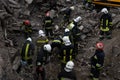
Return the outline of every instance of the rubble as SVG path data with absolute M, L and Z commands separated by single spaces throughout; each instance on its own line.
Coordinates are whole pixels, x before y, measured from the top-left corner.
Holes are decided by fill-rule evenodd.
M 4 40 L 3 36 L 2 28 L 0 28 L 0 53 L 0 79 L 3 80 L 22 80 L 26 79 L 27 80 L 31 80 L 28 74 L 28 77 L 23 76 L 21 77 L 18 73 L 17 75 L 16 70 L 20 64 L 20 58 L 18 48 L 19 47 L 20 48 L 22 43 L 24 40 L 24 39 L 21 34 L 19 34 L 19 28 L 21 24 L 24 19 L 30 19 L 31 22 L 34 29 L 36 29 L 35 34 L 36 34 L 37 34 L 37 30 L 41 29 L 42 27 L 42 20 L 44 16 L 44 12 L 49 9 L 46 6 L 50 5 L 48 4 L 43 4 L 39 7 L 41 7 L 40 11 L 36 10 L 29 10 L 27 5 L 29 5 L 31 4 L 33 0 L 9 0 L 6 2 L 7 0 L 1 0 L 1 1 L 6 9 L 0 10 L 0 20 L 7 19 L 5 18 L 10 17 L 11 21 L 11 24 L 8 20 L 7 23 L 9 23 L 7 27 L 8 35 L 6 32 L 6 40 Z M 75 66 L 75 70 L 78 74 L 77 75 L 78 79 L 81 78 L 81 80 L 89 80 L 89 77 L 88 77 L 90 73 L 89 70 L 90 67 L 89 62 L 90 58 L 94 52 L 95 48 L 94 46 L 97 41 L 99 41 L 98 38 L 98 34 L 99 30 L 95 27 L 99 27 L 98 25 L 99 17 L 101 14 L 102 13 L 90 12 L 88 10 L 88 12 L 82 8 L 82 6 L 81 2 L 77 1 L 79 2 L 75 5 L 75 10 L 78 10 L 74 12 L 73 13 L 71 19 L 79 15 L 83 18 L 82 23 L 82 24 L 79 28 L 81 32 L 81 40 L 79 43 L 79 54 L 77 55 L 78 59 L 78 60 L 74 63 L 78 65 Z M 119 35 L 120 29 L 119 31 L 120 25 L 120 14 L 119 16 L 120 11 L 117 10 L 120 10 L 120 9 L 112 8 L 110 11 L 112 12 L 113 22 L 113 35 L 112 33 L 113 38 L 110 40 L 103 40 L 103 41 L 105 45 L 105 50 L 106 54 L 105 65 L 103 71 L 101 75 L 101 79 L 104 80 L 119 80 L 120 70 L 119 65 L 120 67 L 120 45 L 119 41 L 120 39 Z M 53 10 L 51 10 L 50 13 L 52 18 L 55 18 L 55 28 L 54 32 L 58 37 L 58 34 L 62 34 L 61 30 L 61 26 L 58 26 L 62 19 L 62 15 L 58 16 L 57 17 L 57 13 Z M 56 78 L 57 74 L 59 70 L 57 70 L 59 65 L 59 64 L 54 68 L 56 69 L 51 69 L 59 62 L 55 61 L 54 63 L 54 61 L 50 64 L 48 65 L 50 68 L 47 73 L 48 73 L 48 77 L 52 78 L 50 79 Z M 11 37 L 13 37 L 18 40 L 16 42 L 18 42 L 18 46 L 17 48 L 14 44 L 15 42 Z M 59 3 L 59 4 L 66 5 L 64 2 L 64 0 L 60 0 Z M 61 7 L 59 8 L 58 6 L 58 10 L 63 10 L 66 8 Z M 33 37 L 34 40 L 36 37 L 36 35 L 34 36 Z M 13 16 L 15 19 L 15 23 L 14 20 L 12 18 Z M 60 18 L 60 20 L 58 20 L 56 19 Z M 31 13 L 32 11 L 32 15 L 31 17 Z M 22 15 L 22 18 L 18 18 L 21 17 Z M 52 73 L 50 72 L 51 70 L 52 72 Z M 24 4 L 21 3 L 23 2 Z

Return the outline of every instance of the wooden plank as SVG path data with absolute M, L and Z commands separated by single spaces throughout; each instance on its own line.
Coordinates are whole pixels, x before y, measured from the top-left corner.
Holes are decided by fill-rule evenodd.
M 109 1 L 114 2 L 120 2 L 120 0 L 108 0 L 109 3 Z
M 107 6 L 120 7 L 120 4 L 107 3 L 103 2 L 93 2 L 93 4 L 102 5 Z

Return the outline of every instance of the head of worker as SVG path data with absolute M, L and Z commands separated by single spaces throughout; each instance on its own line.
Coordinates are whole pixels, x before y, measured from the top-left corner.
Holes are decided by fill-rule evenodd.
M 45 35 L 44 31 L 43 30 L 39 30 L 38 34 L 39 34 L 40 37 L 44 37 Z
M 69 8 L 73 11 L 75 8 L 76 7 L 72 6 Z
M 107 8 L 104 8 L 100 11 L 103 12 L 104 14 L 108 14 L 108 12 Z
M 82 17 L 80 16 L 76 17 L 78 18 L 73 19 L 75 23 L 76 22 L 77 23 L 82 20 Z
M 50 53 L 51 53 L 52 48 L 50 44 L 45 44 L 43 47 L 44 50 Z
M 96 43 L 96 49 L 99 50 L 103 50 L 104 46 L 105 45 L 101 42 L 97 42 L 99 43 Z
M 71 40 L 70 42 L 69 36 L 64 36 L 63 39 L 62 39 L 65 46 L 70 46 L 71 44 Z
M 48 10 L 45 15 L 46 17 L 50 17 L 50 12 Z
M 74 62 L 72 61 L 68 61 L 65 66 L 64 70 L 67 72 L 71 72 L 73 70 L 74 66 Z
M 30 26 L 31 24 L 29 20 L 26 20 L 22 23 L 26 26 Z
M 26 40 L 32 42 L 32 40 L 29 36 Z
M 64 32 L 66 33 L 71 31 L 67 28 L 65 28 Z

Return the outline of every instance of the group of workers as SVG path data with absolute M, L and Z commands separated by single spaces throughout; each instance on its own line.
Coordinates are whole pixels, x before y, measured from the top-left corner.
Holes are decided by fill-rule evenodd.
M 78 44 L 81 39 L 80 38 L 81 32 L 79 28 L 78 27 L 79 23 L 82 19 L 81 16 L 79 16 L 71 21 L 69 19 L 71 11 L 69 10 L 72 9 L 73 11 L 73 7 L 68 8 L 70 9 L 67 8 L 68 13 L 66 12 L 64 16 L 65 20 L 66 21 L 68 22 L 66 27 L 64 30 L 63 36 L 62 37 L 58 36 L 53 39 L 51 43 L 51 41 L 49 41 L 49 37 L 54 37 L 53 31 L 52 29 L 54 24 L 52 23 L 54 22 L 52 18 L 51 18 L 48 10 L 46 13 L 46 15 L 44 21 L 43 20 L 44 26 L 43 24 L 44 28 L 45 31 L 41 30 L 38 31 L 38 37 L 36 38 L 36 42 L 35 45 L 33 43 L 31 36 L 32 32 L 32 28 L 31 24 L 29 20 L 25 20 L 23 23 L 23 25 L 21 28 L 25 34 L 26 40 L 22 47 L 20 54 L 21 54 L 21 65 L 17 71 L 19 72 L 22 65 L 23 64 L 28 64 L 32 69 L 33 60 L 32 58 L 35 53 L 35 49 L 36 50 L 37 54 L 36 65 L 36 80 L 38 80 L 40 74 L 42 79 L 42 80 L 46 80 L 46 73 L 45 68 L 44 66 L 48 63 L 49 63 L 52 52 L 54 48 L 58 48 L 58 52 L 57 54 L 59 59 L 61 63 L 61 71 L 62 72 L 58 73 L 58 80 L 78 80 L 74 71 L 73 70 L 75 63 L 74 65 L 74 60 L 76 56 L 78 53 Z M 91 60 L 91 72 L 92 80 L 99 80 L 100 71 L 103 67 L 105 54 L 103 48 L 104 50 L 104 45 L 102 42 L 98 42 L 97 44 L 96 42 L 96 49 L 95 54 L 91 57 L 90 62 Z M 102 15 L 100 19 L 100 34 L 99 39 L 102 40 L 105 38 L 106 38 L 110 39 L 111 37 L 112 20 L 111 16 L 106 8 L 101 9 Z M 35 48 L 35 47 L 36 44 L 37 48 Z

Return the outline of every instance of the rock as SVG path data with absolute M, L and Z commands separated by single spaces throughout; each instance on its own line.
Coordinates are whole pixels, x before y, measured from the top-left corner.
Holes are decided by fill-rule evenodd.
M 90 28 L 85 27 L 82 32 L 85 34 L 88 34 L 90 32 Z
M 113 20 L 112 24 L 113 22 L 113 28 L 117 25 L 118 25 L 117 28 L 119 25 L 118 24 L 120 24 L 120 17 L 119 19 L 120 15 L 117 15 Z
M 101 76 L 106 77 L 107 75 L 104 71 L 101 75 Z
M 117 45 L 116 45 L 112 47 L 112 54 L 116 56 L 117 57 L 119 57 L 120 55 L 119 50 L 120 52 L 120 47 Z
M 19 4 L 17 2 L 13 0 L 9 0 L 9 2 L 15 5 Z
M 29 4 L 31 4 L 33 1 L 34 0 L 24 0 Z
M 78 27 L 81 31 L 85 28 L 84 27 L 82 24 L 80 27 Z
M 95 51 L 95 47 L 90 47 L 89 50 L 90 52 L 94 52 Z
M 16 5 L 10 4 L 9 6 L 15 9 L 20 9 L 20 5 Z
M 84 34 L 83 33 L 80 37 L 82 41 L 83 40 L 84 42 L 84 40 L 87 36 Z
M 112 12 L 112 17 L 115 17 L 117 15 L 113 13 Z
M 13 63 L 12 69 L 15 71 L 17 70 L 20 64 L 20 57 L 16 57 Z
M 0 54 L 0 80 L 2 80 L 3 75 L 3 71 L 4 63 L 3 59 Z
M 6 14 L 8 13 L 5 11 L 1 11 L 0 14 L 0 19 L 4 19 Z
M 49 11 L 50 13 L 50 17 L 53 18 L 56 16 L 55 11 L 56 10 L 51 10 Z

